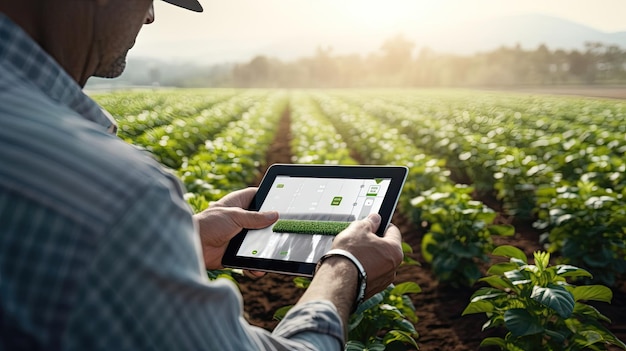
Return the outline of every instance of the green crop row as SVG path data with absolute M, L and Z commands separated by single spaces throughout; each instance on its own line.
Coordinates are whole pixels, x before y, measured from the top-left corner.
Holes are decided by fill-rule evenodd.
M 263 104 L 265 93 L 251 92 L 238 95 L 232 99 L 219 103 L 195 116 L 174 119 L 169 124 L 148 130 L 143 134 L 134 139 L 134 143 L 147 149 L 162 163 L 170 168 L 177 169 L 182 165 L 183 159 L 192 156 L 205 142 L 213 140 L 215 135 L 221 131 L 232 121 L 236 120 L 255 105 L 259 106 Z
M 493 226 L 494 212 L 482 203 L 470 200 L 466 189 L 455 187 L 448 177 L 449 172 L 440 166 L 442 162 L 425 154 L 405 135 L 395 128 L 386 125 L 356 105 L 348 103 L 327 94 L 319 93 L 314 96 L 321 109 L 332 121 L 337 129 L 352 148 L 358 151 L 364 162 L 375 164 L 398 164 L 408 166 L 410 170 L 400 202 L 400 209 L 406 213 L 410 213 L 417 225 L 427 222 L 429 232 L 424 236 L 422 249 L 423 257 L 433 265 L 433 271 L 442 282 L 458 285 L 471 285 L 480 277 L 479 264 L 488 261 L 487 254 L 493 250 L 493 241 L 490 234 L 511 235 L 515 232 L 510 226 Z M 428 198 L 447 197 L 449 201 L 413 201 L 417 198 L 423 198 L 424 193 Z M 445 213 L 448 215 L 429 215 L 434 213 Z
M 186 187 L 188 192 L 210 201 L 215 201 L 232 191 L 252 185 L 260 175 L 260 168 L 264 165 L 269 146 L 274 139 L 279 120 L 287 107 L 288 95 L 278 91 L 264 97 L 238 119 L 232 121 L 210 140 L 206 140 L 203 145 L 198 148 L 198 152 L 192 156 L 183 158 L 181 166 L 178 170 L 179 175 Z
M 185 118 L 200 115 L 216 103 L 227 100 L 237 93 L 233 90 L 224 89 L 207 91 L 201 90 L 192 92 L 185 90 L 180 91 L 162 90 L 146 92 L 119 92 L 103 95 L 95 95 L 96 100 L 110 113 L 114 116 L 118 124 L 118 135 L 125 140 L 131 142 L 146 131 L 161 126 L 169 124 L 176 118 Z
M 424 98 L 405 94 L 368 96 L 343 93 L 342 98 L 359 105 L 366 111 L 392 125 L 400 125 L 402 132 L 428 151 L 431 155 L 445 158 L 447 166 L 461 178 L 467 177 L 482 192 L 494 191 L 508 214 L 524 219 L 536 219 L 535 226 L 545 231 L 543 242 L 551 252 L 559 252 L 565 262 L 589 269 L 598 281 L 612 285 L 616 277 L 626 271 L 626 252 L 623 244 L 626 233 L 623 224 L 626 220 L 621 209 L 625 208 L 626 164 L 623 159 L 626 148 L 623 122 L 626 110 L 621 102 L 563 98 L 535 98 L 522 95 L 479 95 L 466 93 L 453 99 L 444 96 Z M 602 214 L 602 208 L 606 208 L 610 215 Z
M 480 274 L 476 264 L 486 261 L 492 247 L 491 234 L 511 235 L 512 227 L 494 225 L 496 212 L 471 197 L 475 189 L 484 194 L 494 193 L 511 216 L 531 218 L 542 233 L 542 243 L 564 263 L 587 269 L 591 274 L 575 278 L 586 279 L 592 276 L 598 281 L 612 285 L 626 270 L 626 122 L 626 104 L 620 101 L 540 97 L 524 95 L 459 92 L 373 91 L 323 91 L 286 93 L 275 91 L 180 91 L 132 92 L 97 96 L 97 100 L 118 118 L 121 137 L 150 151 L 164 164 L 175 169 L 188 190 L 188 200 L 197 212 L 231 191 L 251 185 L 259 178 L 280 119 L 289 104 L 291 113 L 290 138 L 294 163 L 353 164 L 359 162 L 370 164 L 399 164 L 409 166 L 410 172 L 399 208 L 427 231 L 422 240 L 422 253 L 439 280 L 456 285 L 471 285 Z M 471 183 L 471 187 L 457 184 L 450 179 Z
M 359 162 L 378 164 L 403 164 L 410 167 L 410 174 L 400 206 L 406 214 L 412 213 L 416 223 L 424 222 L 419 213 L 436 210 L 429 205 L 417 206 L 410 201 L 428 191 L 434 194 L 453 193 L 461 189 L 450 186 L 449 169 L 457 180 L 470 183 L 479 193 L 492 193 L 501 200 L 504 212 L 522 219 L 533 219 L 537 228 L 543 231 L 542 242 L 552 252 L 559 252 L 565 261 L 588 269 L 603 282 L 612 283 L 617 275 L 625 271 L 623 217 L 621 209 L 625 207 L 626 175 L 626 128 L 622 122 L 626 114 L 623 102 L 592 99 L 553 98 L 524 95 L 461 92 L 351 91 L 297 92 L 290 95 L 292 162 L 352 164 L 357 162 L 351 155 L 359 158 Z M 96 96 L 98 100 L 120 120 L 120 135 L 152 152 L 159 161 L 175 169 L 185 168 L 180 173 L 191 192 L 222 192 L 214 189 L 233 189 L 228 184 L 247 184 L 241 179 L 250 179 L 247 169 L 263 162 L 265 149 L 255 147 L 222 155 L 221 149 L 237 149 L 228 140 L 216 137 L 250 110 L 264 109 L 269 102 L 268 91 L 192 90 L 123 93 Z M 190 162 L 196 153 L 206 154 L 208 148 L 217 155 Z M 269 123 L 250 140 L 276 128 Z M 240 168 L 224 166 L 232 159 Z M 588 254 L 580 248 L 592 248 L 594 254 Z M 601 269 L 605 264 L 616 268 L 609 270 Z
M 294 163 L 313 164 L 333 164 L 352 165 L 358 163 L 350 156 L 350 152 L 346 143 L 329 120 L 319 109 L 310 96 L 301 92 L 299 93 L 294 93 L 291 98 L 291 142 L 292 160 Z

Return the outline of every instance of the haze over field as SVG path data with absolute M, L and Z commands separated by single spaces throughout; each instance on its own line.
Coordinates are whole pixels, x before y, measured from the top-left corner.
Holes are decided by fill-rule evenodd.
M 135 48 L 130 53 L 131 58 L 157 58 L 167 61 L 189 61 L 206 64 L 248 60 L 256 55 L 265 55 L 287 60 L 313 54 L 317 47 L 332 47 L 335 54 L 366 54 L 378 50 L 385 39 L 400 34 L 413 41 L 418 48 L 427 46 L 436 51 L 466 54 L 481 50 L 491 50 L 503 45 L 514 46 L 517 42 L 530 50 L 543 42 L 551 48 L 573 49 L 574 44 L 581 48 L 584 41 L 591 40 L 626 46 L 626 0 L 513 0 L 509 1 L 495 0 L 232 0 L 226 2 L 202 1 L 205 13 L 191 13 L 160 1 L 155 1 L 156 23 L 144 27 Z

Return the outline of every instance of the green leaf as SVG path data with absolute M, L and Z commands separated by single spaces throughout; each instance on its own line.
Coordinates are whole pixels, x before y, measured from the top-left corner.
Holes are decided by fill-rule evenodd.
M 479 212 L 476 216 L 476 220 L 478 220 L 482 221 L 487 224 L 492 224 L 495 219 L 497 215 L 495 212 Z
M 492 253 L 494 255 L 520 259 L 526 263 L 528 262 L 525 253 L 521 250 L 513 246 L 507 245 L 503 245 L 495 248 Z
M 592 278 L 592 275 L 587 271 L 583 269 L 574 266 L 568 265 L 559 265 L 557 266 L 556 267 L 556 274 L 563 277 L 587 277 Z
M 507 293 L 499 289 L 485 287 L 479 289 L 473 294 L 471 298 L 471 302 L 473 302 L 483 300 L 493 299 L 499 297 L 503 297 L 507 295 Z
M 610 303 L 612 299 L 613 295 L 611 289 L 605 286 L 601 285 L 592 285 L 590 286 L 581 286 L 577 287 L 572 290 L 572 294 L 575 301 L 585 300 L 584 301 L 590 300 Z
M 413 253 L 413 249 L 411 245 L 403 241 L 401 245 L 402 245 L 402 251 L 404 254 L 408 254 Z
M 273 316 L 274 319 L 280 321 L 283 319 L 288 312 L 293 306 L 294 305 L 287 305 L 289 306 L 284 306 L 277 309 Z
M 387 345 L 393 342 L 400 342 L 404 344 L 409 344 L 415 348 L 419 350 L 417 343 L 412 334 L 405 332 L 397 330 L 392 330 L 385 334 L 383 340 L 383 344 Z
M 474 301 L 469 303 L 468 305 L 462 313 L 462 316 L 470 314 L 483 313 L 488 313 L 493 312 L 495 308 L 494 307 L 493 303 L 492 303 L 488 301 L 478 300 L 480 301 Z
M 515 230 L 514 226 L 510 225 L 492 225 L 487 228 L 492 235 L 509 236 L 514 236 L 515 232 Z
M 390 294 L 392 295 L 399 296 L 411 293 L 419 293 L 422 291 L 420 286 L 417 283 L 413 282 L 404 282 L 397 285 L 391 290 Z
M 603 321 L 610 324 L 611 320 L 598 311 L 595 307 L 581 303 L 576 303 L 574 309 L 573 313 L 591 318 Z
M 486 277 L 479 279 L 479 281 L 488 283 L 490 285 L 495 288 L 500 289 L 510 289 L 508 288 L 514 289 L 515 287 L 514 286 L 510 284 L 510 282 L 497 275 L 493 275 L 493 276 Z
M 551 253 L 538 251 L 534 253 L 534 255 L 535 265 L 539 267 L 541 271 L 545 270 L 548 267 L 550 258 L 550 254 Z
M 355 310 L 355 314 L 360 314 L 369 309 L 380 304 L 381 304 L 384 299 L 384 295 L 388 293 L 385 291 L 381 291 L 370 298 L 366 300 L 358 306 L 356 312 Z
M 395 330 L 410 333 L 417 333 L 415 329 L 415 328 L 414 324 L 407 320 L 406 319 L 396 319 L 395 324 Z M 401 318 L 401 313 L 398 313 L 398 317 Z
M 351 315 L 349 321 L 349 325 L 348 327 L 350 332 L 351 332 L 359 327 L 361 322 L 365 319 L 365 315 L 362 311 L 360 312 L 358 308 L 356 312 Z
M 589 346 L 599 342 L 601 342 L 605 341 L 601 334 L 595 331 L 584 331 L 580 333 L 580 334 L 584 336 L 588 343 L 584 346 Z
M 544 333 L 557 343 L 563 343 L 566 339 L 569 333 L 570 332 L 566 329 L 561 332 L 553 331 L 545 328 Z
M 311 280 L 310 278 L 302 277 L 297 277 L 293 280 L 296 287 L 305 289 L 308 288 L 311 282 Z
M 564 287 L 552 284 L 550 284 L 546 287 L 534 286 L 532 291 L 531 298 L 545 306 L 552 308 L 555 311 L 563 318 L 569 318 L 573 311 L 575 302 L 572 294 L 568 291 Z
M 503 338 L 495 337 L 488 337 L 484 339 L 483 339 L 479 346 L 481 347 L 486 346 L 494 346 L 498 347 L 502 350 L 506 349 L 506 343 L 504 339 Z
M 346 351 L 362 351 L 367 350 L 366 345 L 359 341 L 355 340 L 351 340 L 347 342 L 344 349 Z
M 498 263 L 493 265 L 488 269 L 487 274 L 492 275 L 502 275 L 506 272 L 516 270 L 520 267 L 517 264 L 509 262 L 505 262 L 507 263 Z
M 556 188 L 552 187 L 544 186 L 539 186 L 535 194 L 538 197 L 546 197 L 553 198 L 557 196 Z
M 433 237 L 432 233 L 428 233 L 423 236 L 421 246 L 422 255 L 425 261 L 429 263 L 433 262 L 433 255 L 429 250 L 429 246 L 436 246 L 437 242 Z
M 511 332 L 513 336 L 517 337 L 537 334 L 541 333 L 545 330 L 541 325 L 529 312 L 524 309 L 513 309 L 505 311 L 504 315 L 504 319 L 507 329 Z
M 524 270 L 515 270 L 511 271 L 508 271 L 504 273 L 505 277 L 510 280 L 513 285 L 522 285 L 527 284 L 532 282 L 530 273 L 528 271 Z

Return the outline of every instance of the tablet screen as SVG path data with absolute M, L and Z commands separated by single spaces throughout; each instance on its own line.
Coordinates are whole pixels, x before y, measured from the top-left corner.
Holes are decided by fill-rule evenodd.
M 245 229 L 230 241 L 222 262 L 226 267 L 275 272 L 308 276 L 312 275 L 317 261 L 331 248 L 334 237 L 342 231 L 353 221 L 365 218 L 372 213 L 379 213 L 382 219 L 380 227 L 376 234 L 382 236 L 394 211 L 408 171 L 406 167 L 394 166 L 337 166 L 315 165 L 272 165 L 263 179 L 249 209 L 255 211 L 277 211 L 280 217 L 273 225 L 262 229 Z
M 317 178 L 286 176 L 277 176 L 274 181 L 259 211 L 279 211 L 279 219 L 275 224 L 265 229 L 248 231 L 237 253 L 238 256 L 315 263 L 331 248 L 333 238 L 353 221 L 367 217 L 371 213 L 377 213 L 380 209 L 392 179 L 386 178 L 366 179 Z

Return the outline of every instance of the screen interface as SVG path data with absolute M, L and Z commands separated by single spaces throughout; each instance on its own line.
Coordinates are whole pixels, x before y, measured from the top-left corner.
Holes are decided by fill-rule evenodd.
M 311 263 L 317 262 L 331 247 L 333 238 L 353 221 L 364 218 L 380 209 L 391 181 L 387 178 L 365 179 L 317 178 L 277 176 L 264 202 L 259 211 L 279 211 L 279 220 L 271 226 L 260 230 L 249 230 L 239 248 L 237 255 L 239 256 Z

